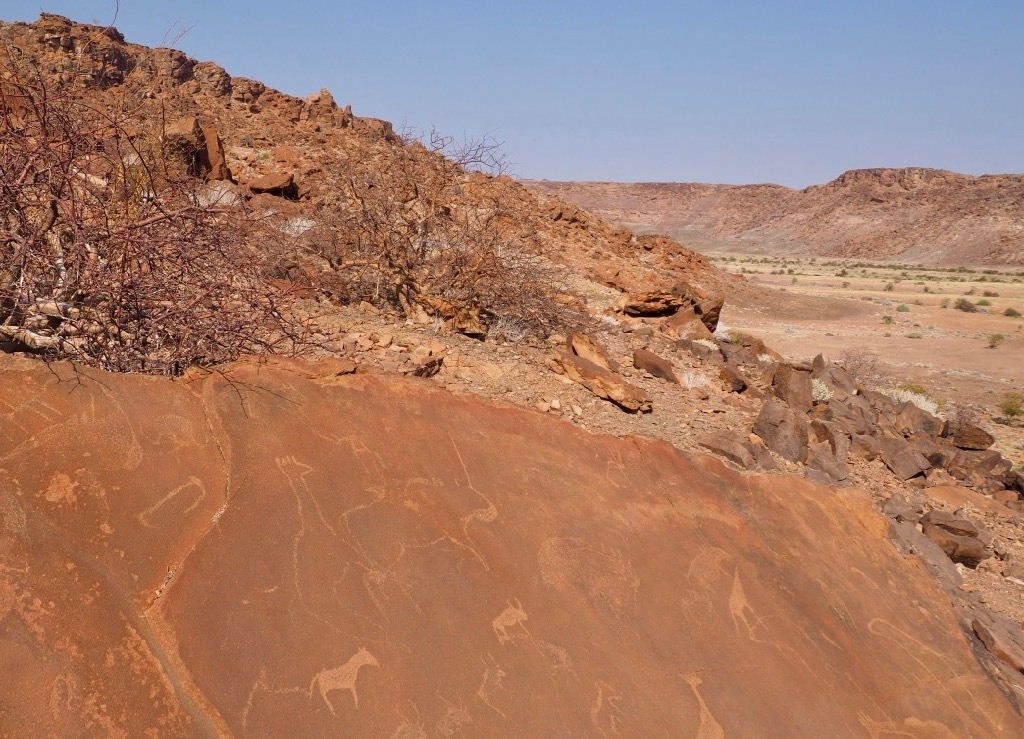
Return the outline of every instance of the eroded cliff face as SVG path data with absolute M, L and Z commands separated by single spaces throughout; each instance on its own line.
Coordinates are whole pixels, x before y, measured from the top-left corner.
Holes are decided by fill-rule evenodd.
M 4 357 L 0 369 L 0 734 L 50 734 L 424 735 L 938 736 L 1020 736 L 1024 725 L 1014 705 L 982 668 L 938 587 L 914 560 L 902 559 L 885 540 L 885 525 L 861 493 L 826 489 L 794 478 L 743 476 L 706 457 L 690 457 L 658 441 L 594 436 L 541 414 L 459 398 L 414 381 L 332 374 L 331 364 L 243 364 L 177 381 L 87 372 Z

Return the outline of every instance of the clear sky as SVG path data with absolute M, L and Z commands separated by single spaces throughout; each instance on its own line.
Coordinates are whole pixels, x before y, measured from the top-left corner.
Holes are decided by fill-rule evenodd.
M 774 182 L 800 187 L 831 179 L 846 169 L 879 166 L 931 166 L 975 174 L 1024 172 L 1024 0 L 739 0 L 606 2 L 602 0 L 435 1 L 274 0 L 123 0 L 116 25 L 130 41 L 156 46 L 191 28 L 175 45 L 195 58 L 215 61 L 234 75 L 254 78 L 300 97 L 324 87 L 356 113 L 460 135 L 493 134 L 505 143 L 517 175 L 528 178 L 637 181 Z M 110 22 L 115 0 L 2 0 L 0 18 L 33 21 L 41 8 L 87 22 Z

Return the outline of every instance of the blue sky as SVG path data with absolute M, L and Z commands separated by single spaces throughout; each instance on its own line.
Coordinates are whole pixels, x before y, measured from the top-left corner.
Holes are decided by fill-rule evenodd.
M 846 169 L 879 166 L 932 166 L 976 174 L 1024 171 L 1024 0 L 904 0 L 837 2 L 804 0 L 610 3 L 599 0 L 492 2 L 447 1 L 333 2 L 248 0 L 244 3 L 191 0 L 123 0 L 116 25 L 131 41 L 158 46 L 182 27 L 191 28 L 175 45 L 196 58 L 215 61 L 234 75 L 252 77 L 300 97 L 324 87 L 356 113 L 463 135 L 493 134 L 503 141 L 520 177 L 555 179 L 639 181 L 775 182 L 800 187 L 831 179 Z M 0 18 L 33 21 L 41 8 L 83 21 L 110 22 L 115 0 L 3 0 Z

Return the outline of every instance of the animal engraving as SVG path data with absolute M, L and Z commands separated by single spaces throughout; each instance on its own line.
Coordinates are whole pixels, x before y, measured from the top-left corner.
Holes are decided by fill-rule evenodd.
M 698 703 L 700 714 L 699 718 L 700 722 L 696 736 L 697 739 L 724 739 L 725 733 L 723 728 L 714 717 L 700 692 L 699 688 L 703 681 L 697 673 L 680 674 L 690 687 Z
M 320 671 L 311 681 L 309 691 L 311 696 L 314 686 L 318 687 L 320 695 L 330 710 L 332 714 L 336 714 L 334 705 L 328 697 L 329 692 L 344 689 L 351 691 L 355 708 L 358 709 L 358 695 L 356 689 L 356 684 L 360 668 L 366 666 L 379 667 L 377 660 L 365 647 L 361 647 L 345 664 L 339 667 Z
M 497 617 L 492 620 L 492 627 L 501 645 L 513 640 L 514 636 L 509 636 L 508 629 L 519 625 L 527 636 L 531 636 L 523 623 L 529 619 L 519 600 L 510 598 L 507 602 L 507 606 Z

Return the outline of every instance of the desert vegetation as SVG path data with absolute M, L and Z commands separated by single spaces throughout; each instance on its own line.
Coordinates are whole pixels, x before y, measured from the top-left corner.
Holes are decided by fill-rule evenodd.
M 337 206 L 321 210 L 308 228 L 294 232 L 272 212 L 248 207 L 243 199 L 210 197 L 208 146 L 215 146 L 195 118 L 182 117 L 143 97 L 102 98 L 89 86 L 47 78 L 9 46 L 0 57 L 0 213 L 0 339 L 7 349 L 50 358 L 69 358 L 108 370 L 178 375 L 192 365 L 214 366 L 247 354 L 304 353 L 317 349 L 315 310 L 297 298 L 318 293 L 337 304 L 366 301 L 414 320 L 441 322 L 452 330 L 483 338 L 497 324 L 505 336 L 539 336 L 580 325 L 582 316 L 551 263 L 542 257 L 536 231 L 523 221 L 501 187 L 491 186 L 504 167 L 500 145 L 488 139 L 459 143 L 436 134 L 378 145 L 375 155 L 353 163 Z
M 163 126 L 153 130 L 153 112 L 140 103 L 113 109 L 95 104 L 79 86 L 50 84 L 9 47 L 0 61 L 0 167 L 0 336 L 10 347 L 49 357 L 64 357 L 111 370 L 178 375 L 190 366 L 219 364 L 245 353 L 295 352 L 307 345 L 307 331 L 291 311 L 289 294 L 270 278 L 276 251 L 256 220 L 241 209 L 205 204 L 200 192 L 203 181 L 195 167 L 195 151 L 180 147 Z

